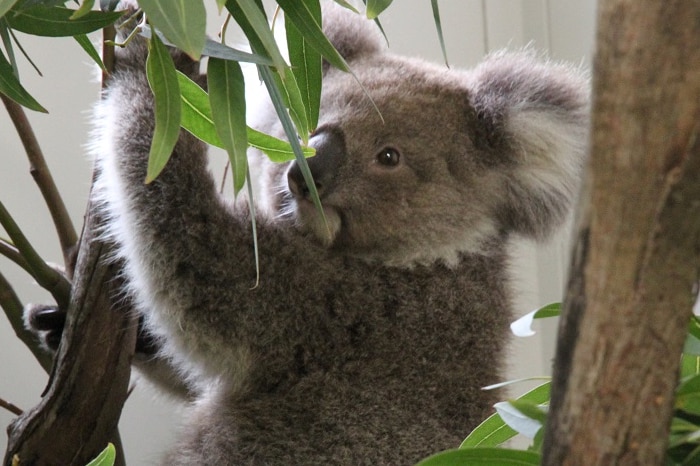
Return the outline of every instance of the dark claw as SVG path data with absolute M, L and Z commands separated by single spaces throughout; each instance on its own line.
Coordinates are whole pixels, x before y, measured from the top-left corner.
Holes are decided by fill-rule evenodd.
M 32 328 L 38 331 L 58 332 L 59 338 L 65 324 L 66 317 L 66 313 L 54 306 L 37 306 L 30 315 L 29 322 Z

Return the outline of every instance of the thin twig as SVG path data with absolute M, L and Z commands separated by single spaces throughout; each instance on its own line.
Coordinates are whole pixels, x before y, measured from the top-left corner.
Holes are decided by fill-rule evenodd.
M 47 352 L 40 348 L 37 340 L 32 333 L 24 327 L 23 314 L 23 305 L 16 293 L 4 276 L 0 272 L 0 304 L 18 338 L 27 346 L 44 370 L 49 374 L 52 366 L 52 358 Z
M 4 239 L 0 238 L 0 255 L 1 255 L 6 257 L 29 273 L 31 276 L 32 272 L 31 268 L 26 260 L 21 254 L 17 248 L 10 242 Z
M 0 223 L 6 231 L 19 251 L 27 262 L 31 271 L 32 277 L 45 289 L 51 293 L 59 307 L 67 309 L 70 297 L 71 285 L 69 281 L 60 273 L 53 268 L 46 264 L 30 243 L 4 206 L 0 200 Z
M 13 404 L 1 398 L 0 399 L 0 407 L 6 409 L 12 413 L 16 415 L 20 415 L 24 413 L 23 412 L 20 408 Z
M 77 243 L 78 239 L 75 229 L 71 221 L 67 210 L 55 184 L 33 130 L 22 107 L 4 95 L 0 94 L 2 100 L 22 142 L 30 163 L 30 171 L 42 194 L 52 217 L 61 247 L 68 276 L 72 278 L 72 253 Z

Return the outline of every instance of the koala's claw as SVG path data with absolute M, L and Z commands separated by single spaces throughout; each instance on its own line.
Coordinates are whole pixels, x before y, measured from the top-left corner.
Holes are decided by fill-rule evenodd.
M 65 312 L 54 305 L 34 304 L 30 304 L 25 307 L 24 314 L 26 328 L 36 335 L 42 344 L 48 351 L 53 352 L 57 350 L 65 324 L 66 316 Z

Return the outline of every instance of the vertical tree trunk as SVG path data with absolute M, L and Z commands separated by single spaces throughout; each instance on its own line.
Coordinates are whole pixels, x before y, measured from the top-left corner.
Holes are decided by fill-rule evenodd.
M 137 326 L 134 314 L 112 305 L 112 298 L 120 292 L 112 272 L 104 259 L 108 254 L 107 247 L 97 235 L 102 220 L 90 202 L 80 248 L 66 325 L 47 390 L 39 404 L 13 421 L 8 428 L 9 440 L 3 466 L 84 466 L 111 442 L 117 442 L 117 425 L 127 393 L 131 361 L 135 346 Z M 119 455 L 117 464 L 124 464 L 123 455 Z
M 663 465 L 681 352 L 694 299 L 700 261 L 700 2 L 681 0 L 600 0 L 594 78 L 591 156 L 579 211 L 579 224 L 569 284 L 559 331 L 550 414 L 545 439 L 543 464 L 551 466 L 574 465 Z

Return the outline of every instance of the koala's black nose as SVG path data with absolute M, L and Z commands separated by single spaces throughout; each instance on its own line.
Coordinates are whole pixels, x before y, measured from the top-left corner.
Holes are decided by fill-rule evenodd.
M 331 188 L 335 180 L 338 169 L 346 159 L 346 147 L 344 137 L 340 130 L 331 128 L 319 128 L 309 140 L 309 145 L 316 150 L 316 155 L 306 159 L 320 197 Z M 287 173 L 289 189 L 296 197 L 308 198 L 311 194 L 298 163 L 294 162 Z

